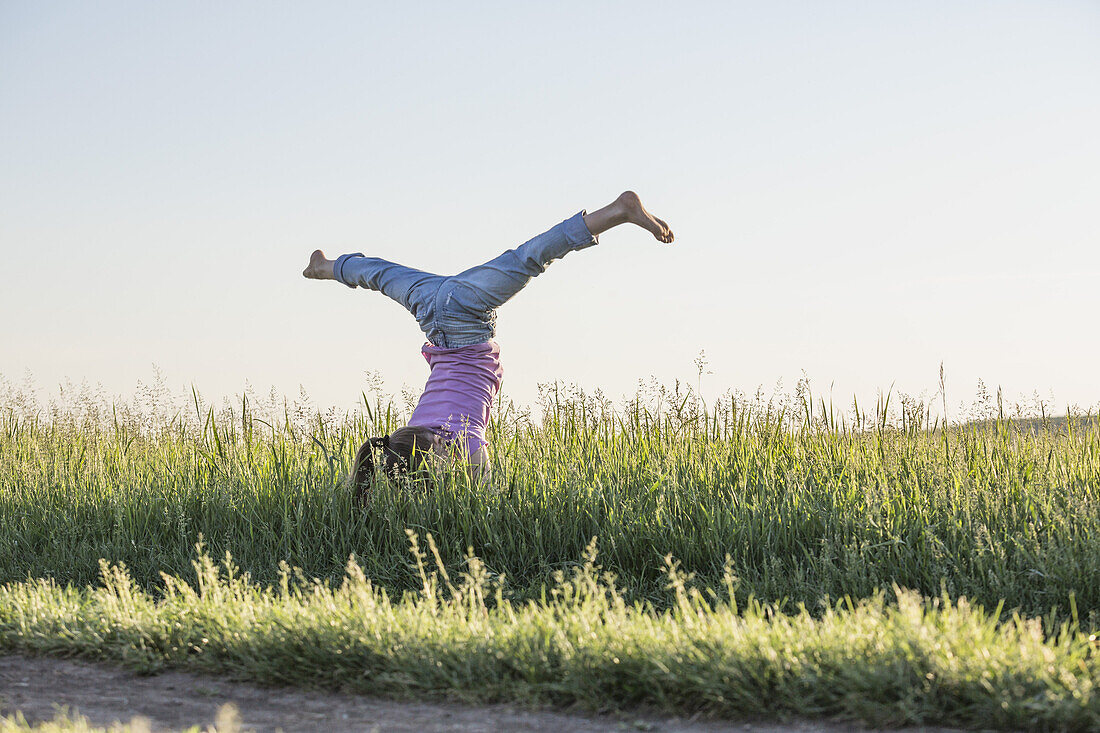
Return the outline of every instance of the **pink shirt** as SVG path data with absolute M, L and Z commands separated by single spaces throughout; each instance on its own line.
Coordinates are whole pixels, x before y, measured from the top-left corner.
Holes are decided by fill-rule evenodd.
M 454 348 L 443 348 L 427 343 L 422 347 L 422 353 L 430 366 L 431 372 L 423 393 L 408 423 L 412 426 L 428 427 L 438 431 L 448 440 L 464 439 L 471 456 L 487 444 L 485 437 L 492 401 L 500 389 L 503 373 L 499 357 L 499 345 L 492 340 L 478 344 Z

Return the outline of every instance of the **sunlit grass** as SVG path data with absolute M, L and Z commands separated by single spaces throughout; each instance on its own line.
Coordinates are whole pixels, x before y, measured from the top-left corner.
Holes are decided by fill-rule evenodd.
M 802 393 L 778 402 L 732 396 L 707 406 L 687 389 L 655 390 L 615 409 L 599 396 L 546 392 L 540 419 L 501 409 L 490 426 L 496 461 L 491 482 L 475 486 L 461 469 L 413 483 L 376 482 L 366 507 L 356 507 L 343 478 L 361 440 L 397 428 L 406 409 L 378 399 L 345 416 L 303 406 L 257 409 L 254 399 L 213 410 L 194 393 L 190 405 L 147 396 L 144 405 L 89 401 L 47 410 L 13 398 L 0 399 L 0 583 L 0 649 L 120 661 L 144 672 L 173 667 L 228 673 L 253 680 L 411 697 L 424 693 L 453 699 L 580 705 L 594 710 L 642 705 L 685 714 L 836 717 L 874 724 L 935 724 L 1085 730 L 1100 726 L 1094 632 L 1100 622 L 1100 428 L 1091 416 L 1015 421 L 996 411 L 977 421 L 943 423 L 925 404 L 908 400 L 839 418 L 836 411 Z M 434 535 L 432 554 L 409 546 L 410 532 Z M 220 571 L 194 545 L 215 557 L 234 556 Z M 592 538 L 598 538 L 601 573 L 594 566 Z
M 491 486 L 472 486 L 460 470 L 429 488 L 378 483 L 365 510 L 354 506 L 343 482 L 351 456 L 362 440 L 400 426 L 400 409 L 380 401 L 346 417 L 303 412 L 259 416 L 248 402 L 218 411 L 194 403 L 157 417 L 127 409 L 0 415 L 0 581 L 40 577 L 81 584 L 97 580 L 99 558 L 125 563 L 139 585 L 156 587 L 163 572 L 189 578 L 193 545 L 201 538 L 212 553 L 230 552 L 258 583 L 273 583 L 284 560 L 311 577 L 337 579 L 352 553 L 374 581 L 397 592 L 419 583 L 406 553 L 406 528 L 435 534 L 447 568 L 458 570 L 469 547 L 491 573 L 507 576 L 513 597 L 536 597 L 556 570 L 573 568 L 592 537 L 600 538 L 602 564 L 617 575 L 626 597 L 668 601 L 659 565 L 669 553 L 703 586 L 718 583 L 728 556 L 737 580 L 736 595 L 816 608 L 824 598 L 865 597 L 897 585 L 934 597 L 942 592 L 1035 615 L 1069 613 L 1071 598 L 1089 623 L 1100 610 L 1100 432 L 1094 420 L 1042 421 L 1020 428 L 1008 419 L 946 426 L 927 417 L 889 418 L 887 406 L 842 425 L 829 408 L 804 399 L 782 407 L 732 399 L 706 409 L 690 395 L 668 392 L 612 410 L 603 400 L 549 394 L 541 421 L 500 412 L 491 427 L 496 461 Z
M 740 607 L 728 600 L 735 581 L 728 571 L 716 591 L 693 590 L 673 561 L 667 561 L 664 580 L 671 590 L 671 606 L 663 610 L 624 599 L 611 578 L 599 571 L 592 546 L 583 565 L 556 580 L 540 601 L 511 602 L 478 559 L 470 557 L 461 576 L 442 575 L 414 537 L 413 560 L 422 588 L 395 600 L 350 561 L 341 584 L 303 583 L 285 566 L 273 587 L 259 588 L 226 558 L 220 569 L 204 554 L 196 560 L 193 584 L 168 576 L 160 598 L 141 590 L 123 568 L 104 564 L 98 587 L 76 588 L 41 580 L 0 586 L 0 649 L 117 661 L 145 673 L 169 667 L 227 674 L 256 681 L 419 699 L 424 695 L 473 702 L 573 705 L 602 710 L 647 707 L 687 715 L 839 718 L 875 725 L 932 724 L 1030 730 L 1095 730 L 1100 721 L 1094 641 L 1069 622 L 1044 634 L 1039 621 L 1014 618 L 1005 621 L 964 601 L 925 601 L 910 592 L 878 593 L 863 601 L 826 607 L 822 614 L 778 613 L 776 607 L 753 602 Z

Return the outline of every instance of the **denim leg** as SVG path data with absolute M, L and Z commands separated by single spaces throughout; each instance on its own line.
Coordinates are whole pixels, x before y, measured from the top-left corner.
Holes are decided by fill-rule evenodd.
M 589 232 L 583 220 L 584 210 L 514 249 L 505 252 L 486 263 L 467 270 L 451 278 L 455 285 L 450 301 L 450 308 L 463 310 L 471 314 L 483 314 L 499 307 L 515 295 L 533 278 L 545 271 L 547 265 L 570 252 L 596 245 L 599 240 Z
M 442 276 L 414 269 L 379 258 L 365 257 L 360 253 L 342 255 L 336 261 L 334 267 L 335 279 L 353 288 L 361 287 L 380 292 L 404 306 L 417 320 L 426 335 L 434 325 L 435 317 L 434 310 L 435 296 L 441 283 L 446 279 Z

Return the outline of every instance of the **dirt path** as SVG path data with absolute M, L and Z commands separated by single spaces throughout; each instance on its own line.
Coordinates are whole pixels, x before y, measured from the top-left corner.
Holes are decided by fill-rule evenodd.
M 267 688 L 183 672 L 168 672 L 154 676 L 138 676 L 113 666 L 18 655 L 0 656 L 0 716 L 21 711 L 31 723 L 55 718 L 57 706 L 67 706 L 71 714 L 82 714 L 93 724 L 104 726 L 141 716 L 149 720 L 153 731 L 173 731 L 196 725 L 211 726 L 219 709 L 228 702 L 236 705 L 243 730 L 268 731 L 367 731 L 489 733 L 549 731 L 556 733 L 589 733 L 599 731 L 636 731 L 710 733 L 721 731 L 756 731 L 760 733 L 840 733 L 854 728 L 813 722 L 790 725 L 704 722 L 649 716 L 593 716 L 557 712 L 524 710 L 502 705 L 479 707 L 431 702 L 404 703 L 352 695 L 299 690 L 294 688 Z

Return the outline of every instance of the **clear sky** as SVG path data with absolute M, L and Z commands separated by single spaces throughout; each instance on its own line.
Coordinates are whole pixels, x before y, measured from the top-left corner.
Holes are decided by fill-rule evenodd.
M 504 396 L 530 403 L 540 382 L 559 380 L 621 396 L 644 378 L 695 380 L 694 357 L 704 349 L 710 362 L 706 393 L 792 383 L 804 372 L 841 403 L 886 389 L 933 392 L 944 361 L 951 402 L 973 397 L 979 377 L 1010 395 L 1038 393 L 1089 406 L 1100 402 L 1100 5 L 1092 2 L 872 2 L 238 3 L 0 2 L 0 373 L 17 382 L 28 369 L 45 391 L 67 376 L 126 395 L 158 365 L 172 387 L 219 397 L 251 385 L 295 395 L 301 385 L 321 404 L 351 405 L 370 370 L 379 370 L 390 390 L 421 387 L 427 373 L 414 320 L 381 295 L 301 278 L 310 251 L 359 251 L 450 274 L 514 246 L 583 208 L 595 209 L 630 187 L 677 232 L 675 246 L 660 246 L 641 230 L 613 230 L 595 247 L 557 262 L 500 312 L 498 335 L 505 367 Z

